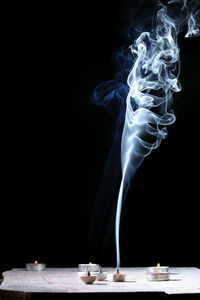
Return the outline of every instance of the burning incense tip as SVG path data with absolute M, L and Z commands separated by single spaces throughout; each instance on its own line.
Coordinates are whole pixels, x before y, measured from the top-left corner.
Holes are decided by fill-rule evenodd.
M 118 267 L 116 270 L 117 275 L 118 274 L 120 274 L 120 271 Z

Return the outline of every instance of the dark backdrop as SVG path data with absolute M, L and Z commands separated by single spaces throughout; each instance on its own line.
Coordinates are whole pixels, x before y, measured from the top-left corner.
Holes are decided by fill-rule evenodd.
M 120 1 L 88 1 L 66 5 L 52 4 L 41 5 L 35 4 L 10 6 L 3 9 L 4 18 L 5 54 L 2 58 L 5 65 L 2 99 L 2 140 L 1 221 L 0 265 L 1 271 L 15 267 L 23 267 L 26 262 L 40 261 L 47 262 L 49 267 L 70 267 L 91 261 L 109 266 L 115 266 L 115 249 L 113 228 L 110 228 L 110 239 L 102 246 L 101 241 L 106 229 L 106 224 L 100 222 L 101 227 L 91 240 L 89 236 L 90 222 L 95 197 L 112 143 L 114 124 L 104 111 L 90 103 L 90 96 L 93 88 L 103 81 L 113 79 L 115 69 L 110 55 L 123 44 L 122 29 L 123 23 L 120 17 Z M 122 266 L 142 266 L 160 263 L 175 266 L 200 266 L 199 255 L 199 204 L 199 79 L 200 49 L 198 39 L 184 39 L 180 35 L 181 57 L 181 77 L 182 91 L 174 98 L 177 120 L 169 129 L 169 135 L 159 148 L 148 156 L 138 170 L 133 180 L 122 212 L 120 241 Z

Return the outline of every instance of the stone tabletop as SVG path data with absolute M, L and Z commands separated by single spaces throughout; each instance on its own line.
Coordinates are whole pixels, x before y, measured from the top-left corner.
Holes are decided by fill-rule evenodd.
M 42 293 L 40 292 L 57 293 L 124 293 L 147 292 L 160 292 L 168 294 L 186 294 L 184 293 L 200 294 L 200 269 L 194 267 L 180 268 L 169 268 L 173 274 L 170 277 L 170 281 L 154 282 L 147 281 L 146 276 L 146 267 L 139 267 L 135 268 L 120 268 L 120 272 L 127 273 L 125 282 L 96 281 L 91 285 L 85 285 L 78 277 L 78 268 L 48 268 L 44 271 L 28 271 L 25 269 L 13 269 L 3 273 L 3 281 L 0 286 L 0 290 L 35 293 L 34 292 Z M 111 273 L 115 273 L 115 269 L 111 268 L 104 268 L 104 271 Z

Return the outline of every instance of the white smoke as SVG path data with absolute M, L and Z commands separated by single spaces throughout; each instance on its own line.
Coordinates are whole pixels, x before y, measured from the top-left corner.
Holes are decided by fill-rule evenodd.
M 167 13 L 166 7 L 162 7 L 157 13 L 157 25 L 154 33 L 146 32 L 141 33 L 133 45 L 130 46 L 130 50 L 135 58 L 135 62 L 129 75 L 127 81 L 129 88 L 129 92 L 126 99 L 126 112 L 124 125 L 121 144 L 121 155 L 122 177 L 118 197 L 115 226 L 116 249 L 117 257 L 117 267 L 120 267 L 120 259 L 119 238 L 121 207 L 131 178 L 144 159 L 151 151 L 159 146 L 162 140 L 167 137 L 167 131 L 166 127 L 175 121 L 175 116 L 172 108 L 173 102 L 173 93 L 182 90 L 178 80 L 180 68 L 179 57 L 179 48 L 177 42 L 177 37 L 179 30 L 179 25 Z M 185 36 L 188 37 L 199 34 L 199 29 L 195 21 L 195 15 L 191 12 L 188 16 L 188 30 Z M 182 9 L 186 7 L 187 1 L 183 1 Z M 172 0 L 171 3 L 178 2 L 182 2 Z
M 194 15 L 195 14 L 191 13 L 188 20 L 188 30 L 185 36 L 186 37 L 198 36 L 200 35 L 200 31 L 196 22 L 196 18 L 199 13 L 199 11 Z

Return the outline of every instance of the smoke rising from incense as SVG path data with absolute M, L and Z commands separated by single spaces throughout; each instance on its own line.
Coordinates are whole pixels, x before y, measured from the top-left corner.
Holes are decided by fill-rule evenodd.
M 103 84 L 96 89 L 94 96 L 96 103 L 101 98 L 101 103 L 110 102 L 118 94 L 118 100 L 123 102 L 125 106 L 124 121 L 121 142 L 121 162 L 122 174 L 117 203 L 115 226 L 116 252 L 117 260 L 117 267 L 120 267 L 120 256 L 119 237 L 121 209 L 127 193 L 131 179 L 146 156 L 150 154 L 152 150 L 158 148 L 163 139 L 167 138 L 167 126 L 171 124 L 175 121 L 175 116 L 173 110 L 173 93 L 182 90 L 178 80 L 180 71 L 180 66 L 179 49 L 177 39 L 179 32 L 185 30 L 186 32 L 185 37 L 190 37 L 199 35 L 199 11 L 197 1 L 183 1 L 173 0 L 168 2 L 168 6 L 160 4 L 159 8 L 156 15 L 155 26 L 153 30 L 141 32 L 135 41 L 120 54 L 125 55 L 128 62 L 126 71 L 123 76 L 127 73 L 126 84 L 119 77 L 119 73 L 116 79 L 108 84 Z M 119 93 L 120 89 L 125 92 Z

